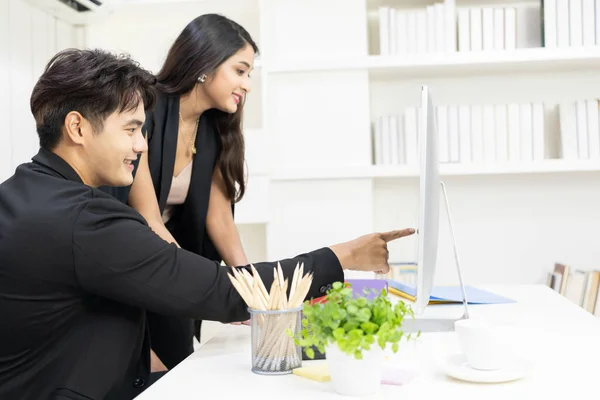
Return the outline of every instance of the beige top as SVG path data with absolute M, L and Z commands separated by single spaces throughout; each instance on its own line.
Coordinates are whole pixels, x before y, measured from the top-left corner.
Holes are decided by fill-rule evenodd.
M 184 203 L 188 193 L 191 180 L 193 160 L 183 168 L 177 176 L 173 176 L 172 182 L 170 190 L 162 217 L 163 223 L 165 223 L 172 217 L 175 205 L 180 205 Z

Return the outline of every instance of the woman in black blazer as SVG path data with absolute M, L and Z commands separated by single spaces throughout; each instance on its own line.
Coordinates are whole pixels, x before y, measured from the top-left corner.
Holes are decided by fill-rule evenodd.
M 247 261 L 233 218 L 234 204 L 242 198 L 245 190 L 244 167 L 244 141 L 242 133 L 242 113 L 244 101 L 251 88 L 250 75 L 258 49 L 248 32 L 238 24 L 226 17 L 214 14 L 208 14 L 197 17 L 187 25 L 172 45 L 161 69 L 157 75 L 157 99 L 155 107 L 146 115 L 148 153 L 141 155 L 132 187 L 106 190 L 139 211 L 145 218 L 153 230 L 164 239 L 192 252 L 214 260 L 223 261 L 228 265 L 246 265 Z M 148 317 L 152 349 L 168 369 L 172 368 L 193 352 L 193 331 L 199 332 L 199 322 L 149 313 Z

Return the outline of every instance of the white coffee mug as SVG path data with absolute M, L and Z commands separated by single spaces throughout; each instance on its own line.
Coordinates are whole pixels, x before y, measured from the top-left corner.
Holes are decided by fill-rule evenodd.
M 480 370 L 498 370 L 504 368 L 514 361 L 514 349 L 515 331 L 513 326 L 507 324 L 487 322 L 482 320 L 464 319 L 455 322 L 455 330 L 458 337 L 460 347 L 465 357 L 467 362 L 472 368 Z

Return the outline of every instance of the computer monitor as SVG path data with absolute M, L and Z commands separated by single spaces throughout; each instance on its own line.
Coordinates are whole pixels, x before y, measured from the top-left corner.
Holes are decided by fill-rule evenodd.
M 419 152 L 419 170 L 420 176 L 418 230 L 418 249 L 416 298 L 414 311 L 417 316 L 423 314 L 428 303 L 433 285 L 437 261 L 439 233 L 440 186 L 439 169 L 439 145 L 436 116 L 428 86 L 421 86 L 421 104 L 419 112 L 419 134 L 418 138 Z
M 432 291 L 437 263 L 439 234 L 441 197 L 443 196 L 452 245 L 464 310 L 463 318 L 468 318 L 468 304 L 465 287 L 463 281 L 448 199 L 444 183 L 440 180 L 439 167 L 439 137 L 437 127 L 437 120 L 430 90 L 425 84 L 421 89 L 421 105 L 419 115 L 419 159 L 420 187 L 419 196 L 417 282 L 415 305 L 413 311 L 418 316 L 423 314 L 429 302 Z M 445 319 L 429 319 L 426 324 L 424 320 L 418 321 L 421 330 L 434 331 L 453 330 L 453 321 Z
M 430 301 L 437 264 L 440 220 L 440 207 L 442 200 L 445 207 L 459 283 L 464 310 L 463 315 L 459 319 L 469 318 L 467 297 L 463 281 L 447 195 L 444 183 L 440 180 L 439 165 L 439 137 L 437 127 L 437 120 L 430 90 L 425 84 L 421 89 L 421 102 L 419 110 L 418 138 L 419 154 L 419 198 L 417 243 L 418 247 L 416 288 L 412 289 L 407 285 L 395 283 L 393 288 L 403 293 L 399 296 L 415 301 L 412 310 L 417 318 L 403 320 L 403 328 L 404 332 L 430 332 L 453 331 L 456 318 L 431 318 L 423 315 Z

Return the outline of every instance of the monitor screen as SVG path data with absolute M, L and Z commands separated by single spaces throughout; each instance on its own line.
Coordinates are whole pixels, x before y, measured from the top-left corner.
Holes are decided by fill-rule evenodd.
M 431 93 L 427 86 L 422 86 L 421 93 L 421 103 L 419 117 L 419 173 L 420 178 L 419 187 L 418 244 L 417 277 L 416 299 L 414 311 L 416 315 L 422 314 L 428 304 L 434 280 L 438 250 L 440 194 L 438 135 L 435 110 L 432 103 Z

